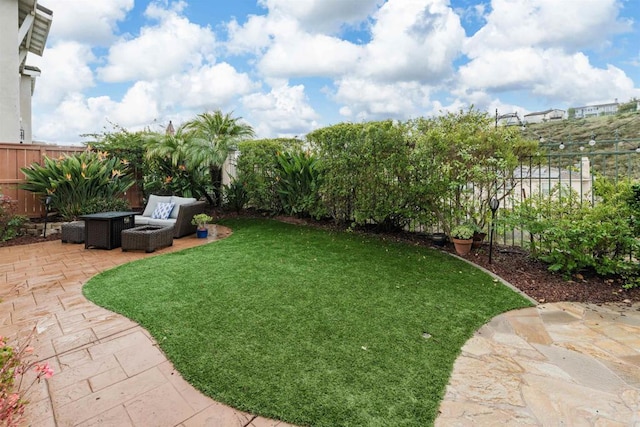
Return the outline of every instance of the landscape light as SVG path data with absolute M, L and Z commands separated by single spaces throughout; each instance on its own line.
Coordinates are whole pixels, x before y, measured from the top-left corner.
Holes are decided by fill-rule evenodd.
M 589 141 L 589 145 L 591 146 L 595 146 L 596 142 L 595 137 L 595 135 L 592 131 L 591 135 L 591 139 Z
M 560 143 L 559 148 L 560 150 L 564 150 L 565 146 L 564 143 Z

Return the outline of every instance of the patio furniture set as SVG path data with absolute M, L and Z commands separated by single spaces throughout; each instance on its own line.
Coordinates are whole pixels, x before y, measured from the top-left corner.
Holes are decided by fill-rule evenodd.
M 174 196 L 161 196 L 151 195 L 146 207 L 142 213 L 130 211 L 122 212 L 107 212 L 85 215 L 80 217 L 81 221 L 70 222 L 62 225 L 62 235 L 61 239 L 63 243 L 84 243 L 86 248 L 98 248 L 111 250 L 120 246 L 123 251 L 136 250 L 143 250 L 148 253 L 173 244 L 173 239 L 195 233 L 197 227 L 191 223 L 193 216 L 204 212 L 207 203 L 191 198 L 185 198 Z

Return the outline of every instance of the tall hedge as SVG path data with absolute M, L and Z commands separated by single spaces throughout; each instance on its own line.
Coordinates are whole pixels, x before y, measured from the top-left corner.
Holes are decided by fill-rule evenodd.
M 246 191 L 249 200 L 248 205 L 253 208 L 271 212 L 279 212 L 281 208 L 280 196 L 277 191 L 278 161 L 278 153 L 293 149 L 301 149 L 302 141 L 295 139 L 280 138 L 278 139 L 268 139 L 245 141 L 239 143 L 238 147 L 240 154 L 237 161 L 237 172 L 236 181 L 242 184 Z
M 411 206 L 406 196 L 409 174 L 409 161 L 410 149 L 404 136 L 404 127 L 400 124 L 389 120 L 359 124 L 344 123 L 316 130 L 307 135 L 307 139 L 314 147 L 320 160 L 322 183 L 319 190 L 320 196 L 333 219 L 340 222 L 352 222 L 358 225 L 372 223 L 390 227 L 401 227 L 406 223 Z

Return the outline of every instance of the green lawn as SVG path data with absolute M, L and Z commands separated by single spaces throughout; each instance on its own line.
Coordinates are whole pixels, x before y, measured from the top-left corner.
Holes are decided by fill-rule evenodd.
M 190 383 L 215 399 L 245 411 L 301 425 L 334 426 L 425 426 L 433 423 L 455 359 L 465 341 L 483 324 L 501 312 L 530 305 L 528 301 L 482 272 L 448 255 L 425 248 L 348 233 L 335 233 L 267 220 L 235 220 L 224 223 L 235 231 L 230 238 L 204 246 L 130 263 L 95 276 L 84 288 L 85 295 L 94 302 L 137 321 L 151 332 L 174 365 Z

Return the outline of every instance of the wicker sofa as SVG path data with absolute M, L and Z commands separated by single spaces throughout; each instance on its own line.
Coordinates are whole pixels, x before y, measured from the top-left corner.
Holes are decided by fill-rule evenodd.
M 173 226 L 173 238 L 179 238 L 196 232 L 196 226 L 191 224 L 193 216 L 200 213 L 204 213 L 206 206 L 206 202 L 201 201 L 197 201 L 193 198 L 185 198 L 174 196 L 163 196 L 151 195 L 142 215 L 135 215 L 135 226 L 146 225 L 165 226 Z M 174 206 L 167 219 L 151 218 L 159 203 L 173 203 Z

